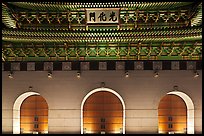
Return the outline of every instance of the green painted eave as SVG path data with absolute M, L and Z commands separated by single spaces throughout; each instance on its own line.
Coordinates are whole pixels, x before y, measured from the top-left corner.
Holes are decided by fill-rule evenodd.
M 2 22 L 9 28 L 18 28 L 16 26 L 16 22 L 12 16 L 12 15 L 9 8 L 4 4 L 2 2 Z
M 108 2 L 104 3 L 104 2 L 91 3 L 87 3 L 79 2 L 81 3 L 61 2 L 7 2 L 10 4 L 17 6 L 21 8 L 32 10 L 36 10 L 45 11 L 49 10 L 50 11 L 62 11 L 79 9 L 90 8 L 121 8 L 125 9 L 126 8 L 130 9 L 149 10 L 154 10 L 169 9 L 173 9 L 193 4 L 193 2 Z
M 2 30 L 2 40 L 5 41 L 27 42 L 29 41 L 36 42 L 140 42 L 138 41 L 147 42 L 154 42 L 167 41 L 171 42 L 172 41 L 182 41 L 197 40 L 201 40 L 202 38 L 202 28 L 200 27 L 194 27 L 190 28 L 170 29 L 163 30 L 159 29 L 160 30 L 154 30 L 156 29 L 141 31 L 143 30 L 137 31 L 85 31 L 59 31 L 32 30 L 34 31 L 26 30 L 20 30 L 16 31 L 11 29 L 7 30 Z
M 191 19 L 191 26 L 198 26 L 202 24 L 202 3 L 200 3 L 198 7 L 198 9 L 195 16 Z

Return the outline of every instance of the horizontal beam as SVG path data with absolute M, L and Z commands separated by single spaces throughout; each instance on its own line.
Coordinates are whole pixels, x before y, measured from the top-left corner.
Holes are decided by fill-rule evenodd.
M 14 46 L 10 45 L 4 46 L 2 51 L 3 61 L 55 61 L 78 60 L 112 60 L 110 59 L 117 60 L 202 60 L 202 44 L 196 42 L 194 43 L 186 43 L 180 44 L 176 43 L 166 44 L 160 43 L 159 45 L 151 44 L 132 44 L 128 43 L 121 45 L 107 44 L 101 45 L 103 44 L 88 46 L 76 46 L 78 45 L 72 46 L 67 45 L 59 46 L 33 45 L 27 46 L 29 45 Z
M 65 71 L 78 70 L 82 71 L 91 70 L 193 70 L 201 70 L 202 68 L 202 61 L 151 61 L 115 61 L 111 60 L 113 61 L 85 61 L 87 62 L 81 61 L 76 61 L 56 62 L 3 62 L 2 65 L 2 71 Z

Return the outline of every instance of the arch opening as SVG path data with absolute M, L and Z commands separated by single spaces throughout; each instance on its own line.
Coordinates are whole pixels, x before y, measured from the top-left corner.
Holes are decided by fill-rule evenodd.
M 124 102 L 122 98 L 118 93 L 111 89 L 107 88 L 97 88 L 88 93 L 84 98 L 81 105 L 81 134 L 90 133 L 101 134 L 114 133 L 118 133 L 125 134 L 125 107 Z
M 21 94 L 15 101 L 13 107 L 13 134 L 28 133 L 35 133 L 33 134 L 42 133 L 48 133 L 48 105 L 46 101 L 39 93 L 33 92 L 28 92 Z M 45 122 L 46 122 L 44 126 L 43 125 L 39 125 L 39 123 L 42 124 L 42 119 L 44 123 Z M 33 129 L 31 131 L 27 131 L 31 128 Z M 43 131 L 41 130 L 42 131 L 39 130 L 43 128 Z M 46 112 L 42 112 L 42 110 L 44 111 Z
M 167 95 L 163 97 L 160 101 L 158 109 L 158 129 L 159 133 L 167 133 L 181 133 L 194 134 L 194 106 L 192 101 L 190 97 L 184 93 L 182 92 L 177 91 L 173 91 L 168 93 L 167 94 Z M 165 126 L 164 128 L 164 124 L 162 127 L 162 122 L 167 124 Z M 167 111 L 166 113 L 164 112 Z

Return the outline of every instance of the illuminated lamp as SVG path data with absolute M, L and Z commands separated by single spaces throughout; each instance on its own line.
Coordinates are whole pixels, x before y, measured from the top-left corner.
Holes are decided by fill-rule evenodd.
M 48 73 L 48 78 L 52 78 L 52 72 L 50 70 Z
M 8 75 L 8 76 L 11 80 L 13 77 L 13 72 L 11 70 Z
M 193 73 L 195 74 L 194 77 L 195 78 L 199 77 L 199 73 L 196 71 Z
M 156 71 L 155 70 L 154 75 L 155 78 L 159 77 L 159 75 L 158 71 Z
M 80 78 L 81 76 L 81 74 L 78 70 L 77 74 L 77 78 Z
M 129 76 L 129 72 L 127 70 L 125 73 L 125 77 L 128 78 Z

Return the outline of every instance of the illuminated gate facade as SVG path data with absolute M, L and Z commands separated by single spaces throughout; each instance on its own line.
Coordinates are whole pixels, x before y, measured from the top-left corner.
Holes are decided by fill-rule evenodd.
M 48 131 L 48 106 L 45 100 L 42 96 L 38 95 L 32 95 L 25 99 L 22 104 L 20 110 L 20 125 L 21 133 L 32 133 L 36 134 L 47 133 Z
M 150 97 L 149 92 L 159 96 L 160 92 L 156 92 L 158 88 L 162 89 L 173 82 L 188 89 L 184 91 L 191 96 L 196 104 L 195 113 L 195 126 L 194 123 L 194 106 L 185 101 L 191 101 L 190 98 L 183 99 L 188 107 L 187 114 L 187 128 L 185 119 L 186 113 L 184 115 L 185 107 L 177 115 L 175 111 L 179 110 L 176 107 L 166 104 L 166 109 L 159 108 L 159 131 L 164 134 L 171 131 L 185 133 L 186 129 L 189 134 L 194 134 L 194 126 L 197 133 L 202 133 L 201 98 L 198 98 L 202 92 L 199 74 L 202 75 L 202 1 L 186 2 L 107 2 L 100 3 L 70 2 L 2 2 L 2 62 L 3 80 L 2 129 L 4 133 L 10 133 L 19 134 L 21 129 L 21 133 L 42 133 L 48 130 L 47 121 L 48 110 L 44 107 L 40 107 L 25 106 L 22 105 L 21 114 L 20 116 L 20 105 L 24 99 L 17 100 L 15 104 L 11 106 L 11 102 L 15 100 L 15 96 L 18 96 L 25 87 L 33 86 L 39 89 L 42 94 L 48 95 L 51 102 L 57 102 L 50 106 L 49 122 L 49 129 L 51 133 L 79 133 L 79 127 L 82 133 L 123 133 L 136 133 L 139 131 L 142 133 L 156 133 L 158 128 L 156 111 L 148 112 L 148 115 L 140 116 L 146 113 L 143 96 Z M 106 92 L 97 92 L 90 96 L 81 106 L 81 111 L 80 118 L 78 111 L 79 107 L 78 99 L 82 98 L 84 91 L 88 88 L 95 87 L 101 82 L 106 82 L 110 88 L 116 88 L 125 98 L 128 108 L 126 109 L 124 105 L 124 101 L 119 101 L 113 94 Z M 153 105 L 154 100 L 150 98 L 145 101 L 151 109 L 156 110 Z M 143 90 L 140 95 L 141 101 L 135 98 L 139 93 L 133 94 L 135 87 L 138 90 Z M 144 90 L 144 86 L 150 82 L 155 86 L 150 89 Z M 71 115 L 63 113 L 65 112 L 63 104 L 67 104 L 66 110 L 69 110 Z M 73 99 L 68 99 L 62 100 L 63 96 L 72 96 Z M 175 129 L 175 123 L 180 124 L 181 128 Z M 143 107 L 141 112 L 136 112 L 139 106 Z M 70 109 L 73 109 L 76 116 L 72 117 L 72 113 Z M 178 116 L 184 120 L 176 122 Z M 174 109 L 174 112 L 169 115 L 170 109 Z M 43 115 L 43 121 L 39 124 L 40 120 Z M 161 81 L 166 84 L 156 84 Z M 192 74 L 185 74 L 188 70 Z M 120 78 L 124 76 L 126 81 Z M 55 92 L 61 90 L 63 93 Z M 50 88 L 50 83 L 54 86 Z M 193 88 L 193 93 L 189 89 Z M 49 95 L 45 90 L 49 90 Z M 100 93 L 102 97 L 97 97 Z M 38 83 L 39 76 L 41 81 Z M 116 100 L 118 103 L 111 102 Z M 43 109 L 42 112 L 36 112 Z M 161 90 L 161 94 L 165 93 Z M 112 96 L 114 98 L 107 99 Z M 62 105 L 58 99 L 62 101 Z
M 113 93 L 105 91 L 99 91 L 101 92 L 96 92 L 87 98 L 83 108 L 83 126 L 84 133 L 100 133 L 104 134 L 111 133 L 122 133 L 123 121 L 123 109 L 121 101 Z
M 159 133 L 187 133 L 187 108 L 185 103 L 181 97 L 174 95 L 170 94 L 172 95 L 167 95 L 161 99 L 160 104 L 159 102 L 158 113 L 159 129 Z

